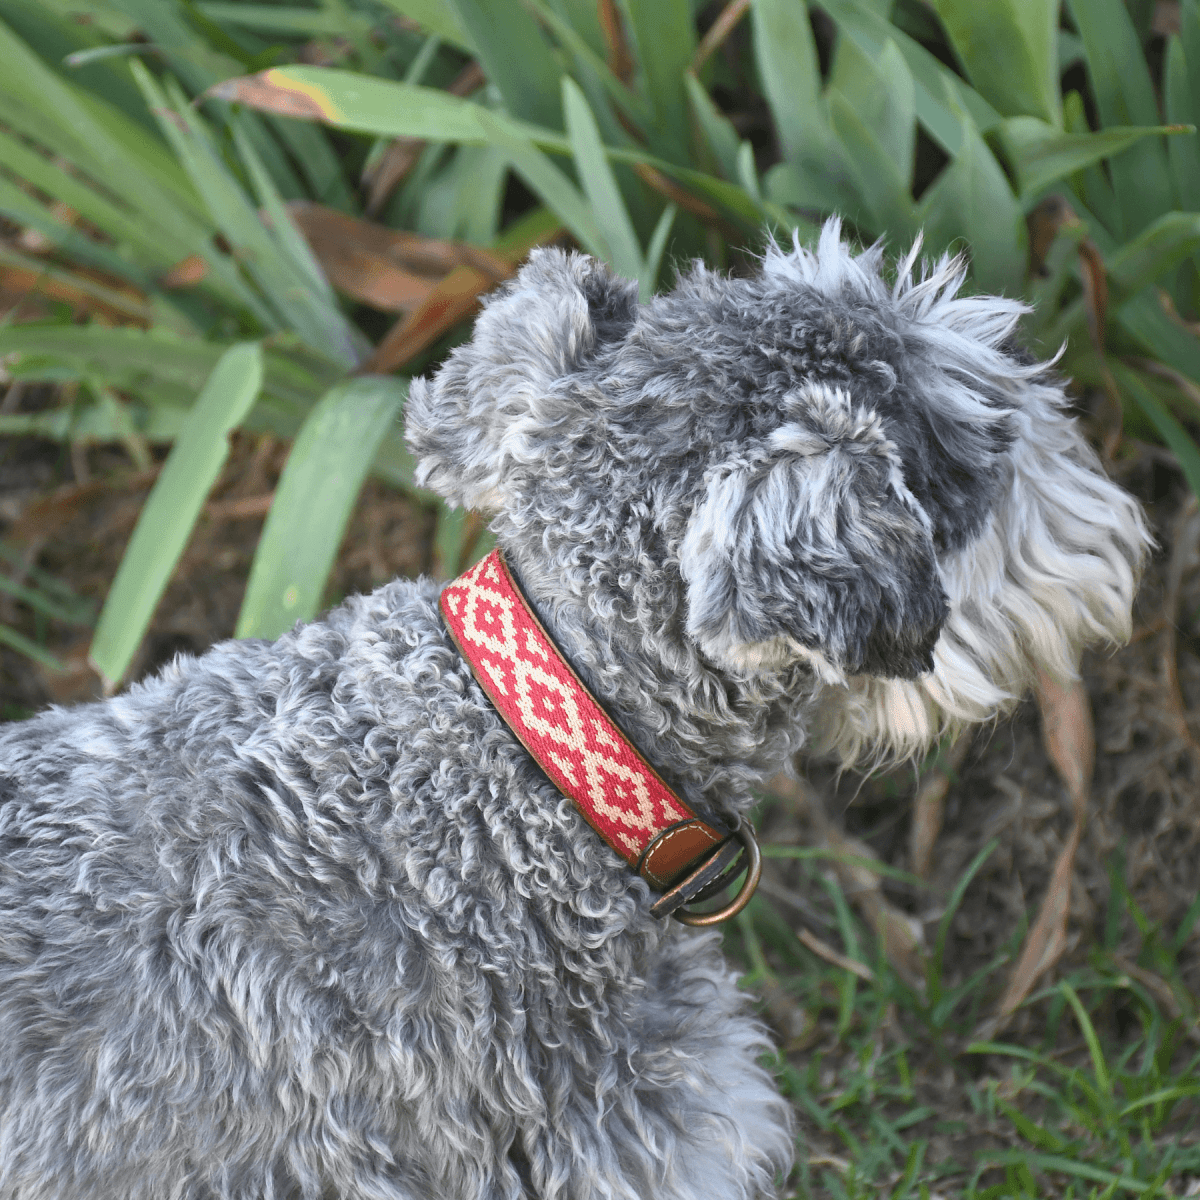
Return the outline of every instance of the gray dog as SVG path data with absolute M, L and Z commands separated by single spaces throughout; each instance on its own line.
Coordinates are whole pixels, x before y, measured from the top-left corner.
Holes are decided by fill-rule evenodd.
M 602 843 L 508 731 L 445 632 L 432 582 L 395 582 L 271 643 L 226 642 L 102 704 L 50 711 L 0 732 L 0 1195 L 6 1200 L 618 1200 L 731 1200 L 770 1195 L 791 1160 L 789 1112 L 758 1060 L 769 1046 L 710 935 L 652 917 L 653 892 Z M 752 806 L 751 787 L 804 745 L 865 762 L 918 752 L 950 725 L 992 717 L 1021 695 L 1038 669 L 1070 677 L 1084 643 L 1123 640 L 1147 533 L 1135 502 L 1106 480 L 1068 415 L 1058 382 L 1013 348 L 1019 303 L 959 295 L 961 265 L 945 261 L 914 277 L 915 250 L 889 283 L 878 248 L 854 256 L 831 223 L 814 252 L 769 250 L 758 278 L 730 280 L 698 267 L 671 292 L 639 308 L 635 287 L 588 258 L 543 250 L 487 305 L 474 334 L 430 382 L 413 383 L 406 421 L 423 480 L 452 502 L 488 511 L 515 575 L 575 670 L 658 772 L 704 818 L 729 826 Z

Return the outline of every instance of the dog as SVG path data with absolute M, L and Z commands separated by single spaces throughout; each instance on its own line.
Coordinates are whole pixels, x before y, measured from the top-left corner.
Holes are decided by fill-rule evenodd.
M 655 892 L 598 838 L 504 722 L 446 632 L 433 581 L 396 581 L 276 640 L 224 642 L 103 703 L 50 711 L 0 730 L 0 1194 L 8 1200 L 610 1200 L 745 1200 L 773 1195 L 793 1156 L 790 1112 L 761 1061 L 771 1046 L 710 932 L 691 932 L 651 915 Z M 1039 670 L 1070 678 L 1086 643 L 1123 641 L 1148 534 L 1136 502 L 1107 480 L 1070 416 L 1055 376 L 1017 349 L 1018 301 L 964 294 L 960 260 L 919 268 L 917 247 L 892 270 L 878 246 L 856 253 L 829 223 L 814 249 L 769 247 L 756 278 L 728 278 L 697 265 L 671 291 L 639 307 L 636 287 L 585 256 L 543 249 L 484 306 L 472 339 L 411 391 L 405 420 L 421 481 L 452 503 L 484 511 L 534 614 L 613 722 L 701 819 L 729 829 L 753 806 L 753 787 L 803 748 L 868 762 L 918 753 L 953 724 L 990 719 L 1019 698 Z

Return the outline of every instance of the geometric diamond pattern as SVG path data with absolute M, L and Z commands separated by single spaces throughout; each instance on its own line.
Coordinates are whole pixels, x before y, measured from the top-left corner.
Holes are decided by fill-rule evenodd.
M 499 712 L 560 790 L 572 800 L 605 841 L 632 865 L 659 834 L 682 821 L 696 821 L 695 814 L 657 775 L 604 712 L 550 640 L 516 586 L 498 550 L 492 552 L 442 591 L 440 606 L 449 631 Z M 714 844 L 723 836 L 711 831 Z

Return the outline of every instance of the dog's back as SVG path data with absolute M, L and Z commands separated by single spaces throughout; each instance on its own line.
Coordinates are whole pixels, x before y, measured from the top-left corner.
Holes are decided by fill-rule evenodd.
M 714 948 L 650 958 L 660 931 L 645 924 L 642 897 L 519 747 L 478 691 L 437 619 L 435 586 L 397 582 L 275 642 L 223 643 L 201 659 L 184 658 L 110 703 L 50 712 L 0 730 L 0 1196 L 20 1200 L 516 1196 L 532 1183 L 530 1167 L 582 1154 L 609 1172 L 661 1186 L 664 1168 L 650 1151 L 683 1136 L 677 1090 L 695 1092 L 728 1055 L 741 1079 L 739 1094 L 705 1099 L 688 1123 L 717 1132 L 735 1105 L 771 1115 L 762 1125 L 776 1143 L 787 1124 L 767 1078 L 752 1062 L 762 1042 Z

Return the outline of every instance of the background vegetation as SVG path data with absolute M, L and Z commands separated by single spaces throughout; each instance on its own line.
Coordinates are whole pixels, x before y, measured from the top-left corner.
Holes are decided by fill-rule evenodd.
M 1200 496 L 1200 4 L 1188 0 L 870 0 L 731 0 L 333 0 L 263 4 L 204 0 L 0 0 L 0 266 L 9 290 L 50 300 L 33 321 L 18 303 L 0 328 L 0 355 L 10 388 L 37 389 L 38 404 L 0 403 L 0 436 L 115 447 L 149 492 L 99 612 L 10 543 L 0 585 L 11 601 L 0 641 L 54 668 L 47 631 L 89 627 L 88 659 L 111 690 L 124 680 L 228 460 L 234 431 L 291 443 L 255 550 L 235 633 L 272 637 L 327 602 L 330 572 L 365 479 L 411 492 L 411 464 L 399 433 L 406 383 L 467 334 L 477 300 L 540 241 L 568 239 L 654 292 L 689 257 L 741 271 L 766 237 L 812 239 L 823 216 L 841 214 L 852 236 L 902 249 L 922 230 L 927 252 L 968 251 L 972 286 L 1028 298 L 1027 343 L 1075 380 L 1110 462 L 1139 442 L 1154 445 Z M 940 1187 L 975 1196 L 1177 1194 L 1200 1154 L 1187 1139 L 1196 1003 L 1179 967 L 1200 910 L 1194 904 L 1168 927 L 1144 915 L 1112 866 L 1110 945 L 1038 999 L 1033 987 L 1063 952 L 1074 847 L 1069 838 L 1041 913 L 973 976 L 950 983 L 943 962 L 950 921 L 986 855 L 971 863 L 945 901 L 928 951 L 881 889 L 888 871 L 783 785 L 769 805 L 813 823 L 808 852 L 780 840 L 778 887 L 809 896 L 809 926 L 766 893 L 730 938 L 785 1037 L 778 1067 L 810 1135 L 791 1186 L 800 1195 L 932 1195 Z M 1046 749 L 1067 786 L 1076 830 L 1082 832 L 1091 770 L 1086 696 L 1043 692 L 1042 712 L 1062 718 Z M 1010 1139 L 937 1166 L 922 1129 L 965 1095 L 983 1126 Z M 478 519 L 438 509 L 435 564 L 450 575 L 487 545 Z M 914 1042 L 970 1085 L 918 1104 Z M 1018 1007 L 1037 1002 L 1049 1015 L 1039 1037 L 1020 1045 L 994 1042 Z M 1115 964 L 1123 928 L 1138 929 L 1136 968 L 1164 984 L 1166 994 Z M 807 1052 L 830 1016 L 833 1056 Z M 953 778 L 953 747 L 922 778 Z M 1178 677 L 1172 709 L 1191 740 Z M 1066 1027 L 1079 1042 L 1075 1058 L 1059 1056 Z M 901 886 L 925 886 L 917 860 Z M 988 990 L 1014 964 L 999 1002 Z M 1092 1019 L 1121 1010 L 1125 1027 Z

